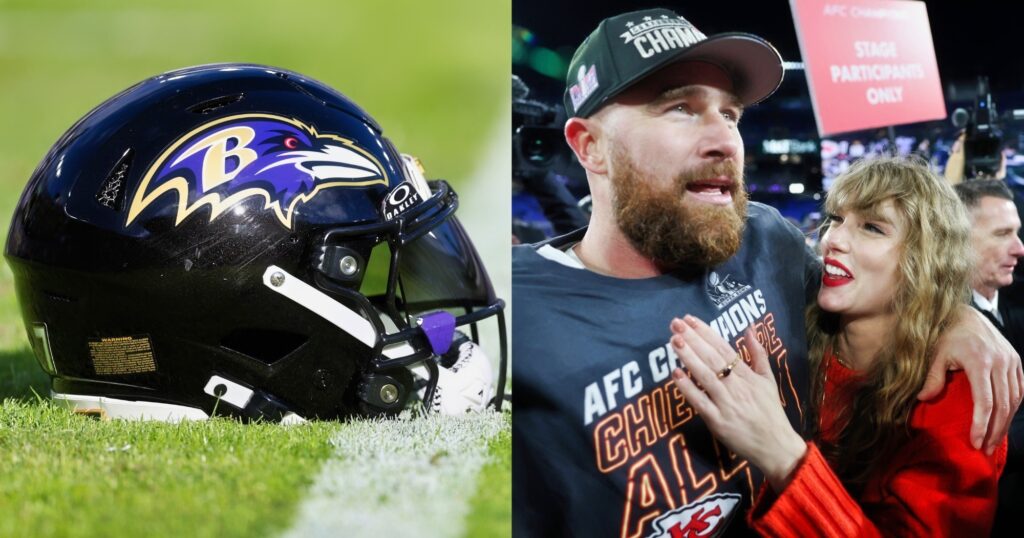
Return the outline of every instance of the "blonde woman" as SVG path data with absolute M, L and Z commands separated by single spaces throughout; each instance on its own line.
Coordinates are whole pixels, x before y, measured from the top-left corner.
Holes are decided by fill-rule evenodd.
M 940 397 L 923 403 L 915 398 L 924 384 L 936 343 L 968 296 L 969 252 L 969 220 L 951 187 L 921 164 L 890 157 L 856 163 L 834 184 L 825 205 L 829 214 L 821 246 L 825 266 L 817 302 L 808 309 L 808 343 L 813 376 L 809 421 L 815 441 L 807 443 L 787 422 L 765 353 L 752 334 L 745 335 L 742 349 L 750 366 L 708 326 L 691 317 L 673 321 L 672 345 L 693 378 L 676 369 L 676 384 L 721 442 L 764 472 L 768 484 L 749 515 L 751 525 L 762 534 L 774 536 L 980 535 L 989 531 L 996 504 L 997 481 L 1005 460 L 1005 439 L 991 455 L 971 447 L 972 398 L 968 380 L 962 372 L 951 373 Z

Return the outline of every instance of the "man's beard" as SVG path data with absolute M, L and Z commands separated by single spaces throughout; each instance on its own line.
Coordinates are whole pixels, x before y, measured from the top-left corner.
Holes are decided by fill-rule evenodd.
M 745 224 L 748 196 L 743 186 L 741 166 L 731 160 L 707 165 L 681 174 L 673 179 L 671 186 L 659 188 L 652 178 L 643 177 L 632 160 L 621 150 L 612 155 L 613 209 L 620 229 L 638 251 L 665 269 L 692 267 L 715 267 L 731 257 L 739 250 Z M 735 179 L 732 206 L 718 206 L 685 199 L 689 182 L 723 176 Z

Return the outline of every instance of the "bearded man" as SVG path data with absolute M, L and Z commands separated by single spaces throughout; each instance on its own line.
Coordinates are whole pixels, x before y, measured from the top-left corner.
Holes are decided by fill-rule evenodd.
M 671 10 L 651 9 L 606 18 L 579 48 L 570 65 L 564 104 L 569 113 L 564 136 L 587 173 L 594 205 L 589 227 L 545 243 L 513 249 L 513 406 L 513 531 L 516 536 L 665 537 L 746 533 L 743 517 L 762 480 L 761 473 L 717 443 L 674 386 L 670 373 L 679 364 L 668 342 L 670 320 L 688 313 L 704 320 L 726 339 L 737 344 L 749 327 L 769 353 L 789 420 L 800 428 L 808 386 L 803 309 L 816 294 L 821 267 L 800 233 L 769 206 L 747 201 L 742 172 L 744 149 L 738 126 L 743 109 L 771 95 L 782 81 L 782 59 L 772 45 L 755 35 L 732 33 L 707 37 Z M 993 328 L 965 306 L 961 321 L 941 345 L 926 395 L 940 390 L 945 369 L 964 363 L 976 390 L 975 446 L 995 445 L 1020 399 L 1020 360 Z

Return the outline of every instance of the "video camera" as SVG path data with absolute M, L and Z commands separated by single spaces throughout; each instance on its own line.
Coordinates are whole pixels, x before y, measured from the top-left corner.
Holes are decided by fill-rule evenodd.
M 517 76 L 512 75 L 513 103 L 513 236 L 524 242 L 534 242 L 566 233 L 586 225 L 588 218 L 576 204 L 581 194 L 573 193 L 573 187 L 587 186 L 585 174 L 563 136 L 562 125 L 565 121 L 565 115 L 559 107 L 528 99 L 529 89 Z
M 958 108 L 953 112 L 952 119 L 954 126 L 965 129 L 964 150 L 965 163 L 964 170 L 964 178 L 996 177 L 1002 165 L 1002 145 L 1003 135 L 996 106 L 989 89 L 988 78 L 984 76 L 978 76 L 977 96 L 970 110 Z
M 528 99 L 529 89 L 517 76 L 512 75 L 513 107 L 513 178 L 517 180 L 527 179 L 545 174 L 554 164 L 557 158 L 568 152 L 568 148 L 564 140 L 558 108 L 538 101 Z

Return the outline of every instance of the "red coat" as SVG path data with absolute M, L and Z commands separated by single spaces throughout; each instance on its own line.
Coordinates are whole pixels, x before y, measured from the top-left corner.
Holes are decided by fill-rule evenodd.
M 916 404 L 910 417 L 911 439 L 892 456 L 890 465 L 869 480 L 859 499 L 851 497 L 814 444 L 809 442 L 807 453 L 797 468 L 789 485 L 777 496 L 766 484 L 748 516 L 748 523 L 761 534 L 767 536 L 962 536 L 975 537 L 988 536 L 995 510 L 998 480 L 1006 459 L 1006 440 L 989 456 L 971 446 L 970 435 L 973 407 L 970 387 L 965 374 L 956 372 L 947 375 L 946 387 L 936 399 Z M 826 396 L 821 415 L 823 435 L 839 433 L 829 430 L 837 408 L 836 396 L 844 392 L 837 388 L 855 380 L 854 372 L 838 364 L 837 360 L 829 360 L 825 390 Z

